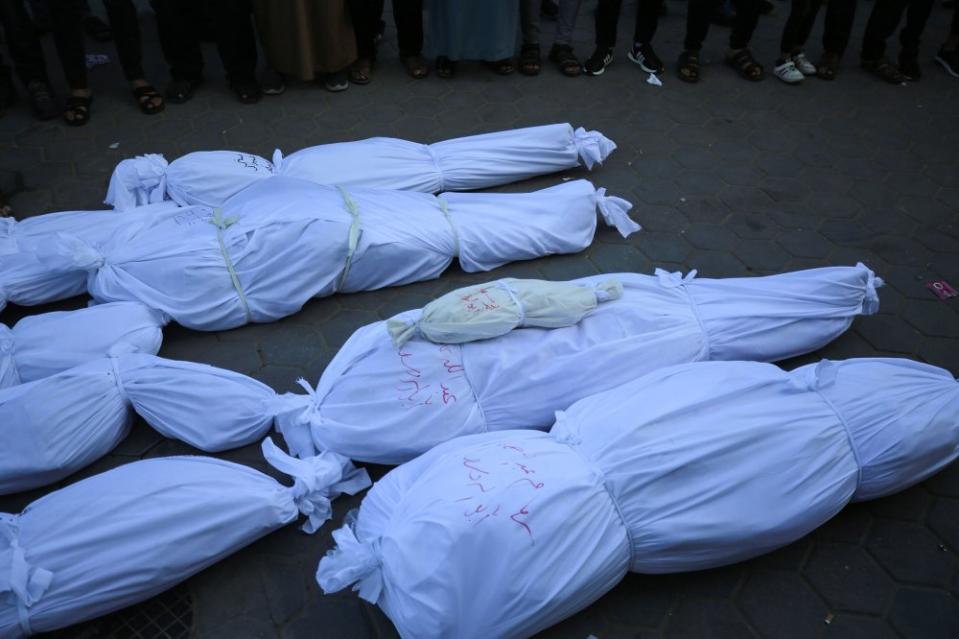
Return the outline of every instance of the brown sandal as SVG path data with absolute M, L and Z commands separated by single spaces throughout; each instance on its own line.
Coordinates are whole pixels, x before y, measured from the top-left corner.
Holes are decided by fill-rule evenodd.
M 365 85 L 370 83 L 373 63 L 371 59 L 367 58 L 360 58 L 351 66 L 349 74 L 350 82 L 359 85 Z
M 816 75 L 821 79 L 830 81 L 835 79 L 838 73 L 840 62 L 840 56 L 834 53 L 825 52 L 816 65 L 817 72 Z
M 678 62 L 678 77 L 685 82 L 694 83 L 698 82 L 700 78 L 699 68 L 699 59 L 698 52 L 692 51 L 685 51 L 681 53 Z
M 752 81 L 759 81 L 763 79 L 764 71 L 762 65 L 757 62 L 748 49 L 742 49 L 727 54 L 726 59 L 727 64 L 736 69 L 743 78 Z
M 907 80 L 906 76 L 891 62 L 884 57 L 877 60 L 862 60 L 861 64 L 862 68 L 877 76 L 888 83 L 893 84 L 904 84 Z
M 524 44 L 522 47 L 519 62 L 519 70 L 524 75 L 531 76 L 535 76 L 540 73 L 542 64 L 540 46 L 537 44 Z
M 402 58 L 402 61 L 409 75 L 415 79 L 422 79 L 427 77 L 430 72 L 430 68 L 426 60 L 421 55 L 417 54 L 418 55 L 407 56 Z

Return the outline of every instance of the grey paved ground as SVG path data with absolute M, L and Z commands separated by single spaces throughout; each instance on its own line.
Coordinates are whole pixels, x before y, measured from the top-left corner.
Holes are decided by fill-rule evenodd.
M 622 53 L 604 78 L 566 80 L 549 68 L 537 79 L 495 77 L 479 67 L 466 67 L 455 81 L 410 81 L 397 68 L 390 29 L 376 81 L 337 96 L 303 84 L 253 107 L 235 104 L 213 69 L 210 82 L 193 102 L 152 118 L 140 115 L 122 89 L 116 64 L 93 72 L 98 94 L 91 125 L 81 130 L 33 122 L 17 111 L 0 120 L 0 167 L 21 190 L 11 199 L 19 215 L 98 206 L 111 168 L 121 157 L 157 151 L 172 157 L 192 150 L 227 148 L 267 154 L 276 146 L 288 151 L 314 144 L 385 134 L 429 142 L 458 135 L 561 120 L 601 130 L 620 143 L 620 149 L 592 180 L 633 201 L 645 231 L 626 242 L 606 228 L 586 253 L 509 266 L 489 275 L 468 276 L 455 269 L 437 281 L 395 289 L 315 301 L 286 321 L 213 335 L 170 328 L 161 355 L 205 362 L 248 373 L 281 391 L 292 390 L 299 375 L 314 381 L 353 329 L 467 283 L 505 275 L 566 278 L 606 271 L 697 268 L 705 276 L 757 275 L 814 266 L 865 262 L 886 279 L 880 315 L 858 320 L 850 332 L 812 358 L 888 354 L 913 356 L 959 373 L 959 300 L 938 302 L 922 285 L 940 276 L 959 286 L 959 84 L 928 62 L 946 31 L 947 13 L 936 6 L 923 47 L 926 76 L 918 85 L 891 88 L 863 75 L 854 65 L 863 14 L 842 77 L 834 84 L 814 80 L 792 88 L 770 79 L 759 85 L 745 83 L 719 64 L 726 31 L 715 27 L 704 53 L 711 61 L 701 86 L 686 86 L 667 74 L 663 89 L 648 86 Z M 654 577 L 633 575 L 588 610 L 543 633 L 550 638 L 683 637 L 959 637 L 959 465 L 896 497 L 848 508 L 821 529 L 787 548 L 756 560 L 704 573 Z M 378 610 L 347 594 L 324 598 L 311 579 L 317 560 L 330 545 L 329 526 L 312 538 L 289 526 L 188 581 L 195 604 L 194 637 L 393 637 L 392 626 Z M 69 481 L 140 458 L 194 451 L 139 426 L 115 452 Z M 766 62 L 773 59 L 786 5 L 777 3 L 777 16 L 762 19 L 754 48 Z M 671 15 L 663 21 L 657 47 L 671 62 L 681 39 L 682 5 L 670 1 Z M 264 469 L 255 446 L 222 455 Z M 0 499 L 0 510 L 17 511 L 42 492 Z M 578 33 L 579 51 L 588 53 L 591 27 L 585 18 Z M 99 636 L 105 626 L 94 625 L 65 632 L 64 636 Z M 558 182 L 559 175 L 509 187 L 524 191 Z M 334 525 L 360 500 L 345 499 L 336 503 Z M 154 52 L 150 59 L 158 82 L 165 76 Z M 27 311 L 11 308 L 1 319 L 10 323 Z M 57 308 L 83 305 L 76 299 Z

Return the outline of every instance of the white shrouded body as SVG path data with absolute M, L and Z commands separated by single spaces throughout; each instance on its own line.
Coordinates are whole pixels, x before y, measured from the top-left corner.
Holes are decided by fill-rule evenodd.
M 0 637 L 13 639 L 61 628 L 119 609 L 154 596 L 257 539 L 295 520 L 300 512 L 310 517 L 305 529 L 311 533 L 330 513 L 329 499 L 343 492 L 354 494 L 370 484 L 367 475 L 332 453 L 304 461 L 288 458 L 267 440 L 263 448 L 268 461 L 284 473 L 293 475 L 295 482 L 290 488 L 247 466 L 206 457 L 170 457 L 134 462 L 72 484 L 32 503 L 19 515 L 0 513 Z
M 701 279 L 658 271 L 655 276 L 626 273 L 605 274 L 572 281 L 580 285 L 595 285 L 613 278 L 623 284 L 623 298 L 599 306 L 575 325 L 556 329 L 525 328 L 492 339 L 462 344 L 437 344 L 416 338 L 396 349 L 383 321 L 356 330 L 325 370 L 307 411 L 283 413 L 277 423 L 294 453 L 308 455 L 317 450 L 332 450 L 358 460 L 399 464 L 453 437 L 495 430 L 550 427 L 555 410 L 565 408 L 575 401 L 666 366 L 694 361 L 741 359 L 773 361 L 816 350 L 842 334 L 857 315 L 874 313 L 878 308 L 877 286 L 882 282 L 867 267 L 862 265 L 807 270 L 765 277 L 718 279 Z M 420 313 L 412 310 L 397 317 L 415 319 Z
M 175 438 L 208 452 L 227 450 L 259 440 L 271 428 L 276 397 L 272 389 L 245 375 L 202 364 L 169 360 L 146 354 L 126 354 L 92 361 L 44 379 L 0 390 L 0 494 L 16 492 L 52 483 L 88 465 L 114 448 L 128 433 L 134 411 L 164 436 Z
M 358 189 L 348 191 L 287 177 L 274 177 L 254 184 L 214 211 L 203 209 L 120 230 L 108 244 L 97 249 L 62 235 L 55 255 L 46 256 L 55 269 L 90 270 L 88 289 L 97 301 L 136 300 L 164 312 L 184 326 L 201 330 L 221 330 L 252 322 L 270 322 L 297 312 L 308 299 L 338 292 L 363 291 L 438 277 L 456 257 L 465 271 L 489 270 L 511 261 L 582 250 L 591 243 L 596 227 L 596 212 L 626 235 L 640 228 L 626 216 L 631 205 L 582 179 L 528 194 L 445 194 L 439 198 L 428 194 Z
M 170 198 L 181 205 L 219 206 L 248 186 L 274 175 L 298 178 L 321 184 L 429 193 L 482 189 L 568 169 L 584 164 L 590 168 L 606 159 L 617 146 L 599 132 L 586 130 L 563 123 L 517 129 L 457 138 L 428 145 L 384 137 L 315 146 L 300 150 L 285 157 L 277 149 L 271 161 L 253 154 L 230 151 L 207 151 L 190 153 L 169 163 L 160 155 L 152 154 L 121 161 L 114 171 L 105 201 L 120 211 Z
M 162 328 L 166 322 L 166 316 L 137 302 L 117 302 L 71 311 L 52 312 L 23 318 L 11 328 L 0 323 L 0 389 L 50 376 L 91 360 L 104 357 L 111 353 L 130 352 L 157 353 L 162 343 Z
M 580 401 L 559 414 L 551 432 L 511 431 L 481 434 L 448 442 L 387 474 L 366 496 L 353 526 L 334 532 L 338 547 L 321 561 L 317 577 L 327 593 L 355 584 L 361 596 L 382 606 L 403 637 L 527 637 L 584 607 L 614 585 L 628 570 L 657 573 L 706 569 L 746 559 L 794 541 L 828 520 L 849 502 L 895 492 L 924 479 L 959 455 L 959 384 L 943 369 L 904 360 L 863 359 L 807 365 L 790 373 L 768 364 L 741 362 L 704 362 L 666 368 Z

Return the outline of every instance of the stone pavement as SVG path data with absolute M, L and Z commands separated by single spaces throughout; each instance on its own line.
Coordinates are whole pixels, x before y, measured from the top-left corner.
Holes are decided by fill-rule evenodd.
M 235 149 L 267 155 L 277 146 L 288 152 L 313 144 L 387 135 L 427 142 L 473 133 L 559 121 L 600 129 L 619 144 L 619 150 L 590 179 L 635 203 L 635 216 L 646 228 L 627 242 L 605 227 L 585 253 L 511 265 L 490 274 L 467 275 L 454 268 L 440 280 L 399 288 L 313 301 L 300 313 L 281 322 L 210 335 L 170 327 L 161 355 L 205 362 L 250 374 L 280 391 L 294 390 L 299 375 L 315 381 L 340 345 L 359 326 L 425 302 L 455 287 L 503 276 L 567 278 L 611 271 L 696 268 L 704 276 L 758 275 L 816 266 L 866 263 L 886 280 L 880 314 L 857 320 L 852 330 L 822 351 L 784 365 L 788 368 L 821 357 L 910 356 L 959 372 L 959 300 L 938 301 L 923 284 L 942 277 L 959 287 L 959 84 L 930 62 L 947 29 L 948 13 L 936 4 L 922 49 L 925 76 L 919 84 L 893 88 L 858 71 L 856 50 L 870 3 L 863 3 L 851 49 L 838 82 L 809 81 L 793 88 L 770 78 L 757 85 L 742 81 L 720 63 L 727 30 L 713 26 L 705 51 L 704 80 L 698 87 L 681 84 L 669 69 L 662 88 L 650 87 L 621 51 L 605 77 L 567 80 L 548 67 L 539 78 L 496 77 L 478 65 L 464 65 L 455 81 L 407 79 L 396 62 L 394 32 L 389 28 L 374 84 L 335 95 L 302 83 L 255 106 L 241 106 L 226 91 L 211 47 L 209 81 L 194 101 L 153 117 L 141 116 L 123 88 L 116 63 L 92 71 L 96 94 L 91 125 L 80 129 L 33 121 L 17 110 L 0 119 L 0 174 L 20 190 L 10 199 L 19 217 L 60 209 L 97 208 L 113 165 L 122 158 L 145 152 L 163 152 L 168 158 L 199 149 Z M 767 556 L 718 570 L 671 576 L 631 575 L 592 607 L 541 634 L 548 638 L 691 637 L 907 637 L 959 637 L 959 464 L 897 496 L 848 508 L 810 536 Z M 334 521 L 312 538 L 289 526 L 192 578 L 179 593 L 193 598 L 193 638 L 395 637 L 395 630 L 380 612 L 349 594 L 322 597 L 311 575 L 330 543 L 329 533 L 360 498 L 336 501 Z M 140 458 L 195 452 L 140 425 L 113 453 L 68 482 Z M 115 617 L 61 632 L 59 637 L 167 637 L 155 626 L 138 634 Z M 682 39 L 683 4 L 669 1 L 670 15 L 662 20 L 656 47 L 671 66 Z M 762 18 L 753 50 L 771 64 L 788 5 L 776 2 L 776 16 Z M 150 16 L 144 16 L 150 68 L 157 83 L 165 80 Z M 577 34 L 577 50 L 590 54 L 592 2 L 586 2 Z M 266 470 L 254 445 L 221 456 Z M 0 511 L 16 512 L 44 491 L 0 498 Z M 559 175 L 507 187 L 524 191 L 557 183 Z M 0 319 L 9 323 L 23 314 L 51 310 L 10 308 Z M 629 7 L 621 24 L 621 43 L 629 42 Z M 111 45 L 90 47 L 115 57 Z M 50 308 L 78 307 L 82 298 Z

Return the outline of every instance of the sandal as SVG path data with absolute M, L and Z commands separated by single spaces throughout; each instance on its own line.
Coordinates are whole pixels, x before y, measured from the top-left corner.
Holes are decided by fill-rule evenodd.
M 834 53 L 824 52 L 823 56 L 816 65 L 817 70 L 816 74 L 819 78 L 830 81 L 835 79 L 838 73 L 840 61 L 840 56 Z
M 142 113 L 150 115 L 163 111 L 165 107 L 165 103 L 161 94 L 150 84 L 132 88 L 132 93 Z
M 372 61 L 370 58 L 360 58 L 350 67 L 349 78 L 351 83 L 361 85 L 365 85 L 371 83 Z
M 757 62 L 748 49 L 740 49 L 740 50 L 728 53 L 726 57 L 726 61 L 728 65 L 736 69 L 743 78 L 752 81 L 759 81 L 763 79 L 764 71 L 762 65 Z
M 67 124 L 73 126 L 81 126 L 86 124 L 90 118 L 90 110 L 93 98 L 92 95 L 88 96 L 83 96 L 71 95 L 66 101 L 64 115 L 64 119 Z M 67 116 L 72 115 L 72 117 Z
M 420 54 L 409 56 L 404 56 L 401 60 L 409 75 L 415 79 L 423 79 L 429 75 L 430 69 L 425 59 Z
M 452 78 L 455 74 L 456 70 L 456 63 L 452 61 L 446 56 L 441 56 L 436 58 L 435 66 L 436 72 L 439 77 L 446 79 Z
M 492 61 L 488 61 L 484 64 L 499 75 L 510 75 L 515 71 L 515 67 L 512 58 L 506 58 L 500 60 Z
M 522 74 L 529 76 L 535 76 L 539 74 L 541 70 L 541 54 L 539 44 L 523 44 L 519 60 L 519 69 Z
M 551 48 L 548 57 L 551 62 L 555 63 L 561 72 L 568 77 L 574 77 L 580 75 L 582 69 L 581 64 L 575 55 L 572 46 L 568 45 L 564 45 L 554 44 Z
M 260 86 L 253 80 L 239 82 L 232 82 L 231 86 L 239 102 L 246 104 L 254 104 L 260 101 L 262 94 Z
M 877 76 L 888 83 L 901 85 L 907 81 L 906 76 L 893 64 L 884 57 L 877 60 L 862 60 L 861 64 L 862 68 Z
M 698 82 L 700 78 L 700 73 L 699 56 L 698 52 L 692 51 L 683 51 L 679 57 L 678 64 L 678 77 L 685 82 L 694 83 Z
M 178 104 L 184 103 L 192 99 L 196 90 L 201 84 L 201 80 L 192 80 L 184 79 L 178 80 L 174 79 L 168 86 L 165 92 L 167 100 L 173 103 Z

